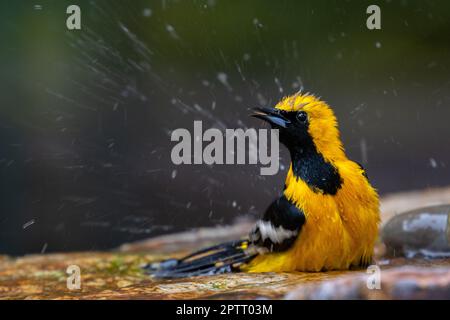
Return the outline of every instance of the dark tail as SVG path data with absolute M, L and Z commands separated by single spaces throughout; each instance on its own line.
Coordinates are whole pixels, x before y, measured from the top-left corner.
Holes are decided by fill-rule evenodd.
M 252 260 L 257 255 L 253 253 L 249 254 L 246 250 L 248 244 L 248 240 L 239 240 L 225 243 L 202 249 L 180 259 L 170 259 L 155 263 L 150 264 L 144 267 L 148 272 L 156 278 L 177 278 L 227 273 L 239 270 L 239 266 Z

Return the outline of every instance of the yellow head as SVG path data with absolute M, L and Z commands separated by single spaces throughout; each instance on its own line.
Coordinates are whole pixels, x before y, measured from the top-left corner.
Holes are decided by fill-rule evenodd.
M 273 127 L 280 130 L 280 141 L 287 146 L 291 153 L 300 153 L 309 148 L 313 148 L 327 160 L 331 162 L 341 159 L 345 156 L 337 125 L 337 120 L 331 108 L 323 101 L 310 94 L 303 94 L 299 93 L 282 99 L 275 107 L 275 109 L 261 108 L 256 109 L 254 116 L 269 122 Z

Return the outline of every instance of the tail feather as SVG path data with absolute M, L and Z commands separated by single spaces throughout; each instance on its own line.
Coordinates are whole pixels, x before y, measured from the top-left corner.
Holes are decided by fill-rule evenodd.
M 148 272 L 156 278 L 178 278 L 205 275 L 211 275 L 237 271 L 240 265 L 248 262 L 254 258 L 257 254 L 250 254 L 245 250 L 248 245 L 248 241 L 244 240 L 239 240 L 220 244 L 202 249 L 186 256 L 180 259 L 171 259 L 156 263 L 151 264 L 145 267 Z

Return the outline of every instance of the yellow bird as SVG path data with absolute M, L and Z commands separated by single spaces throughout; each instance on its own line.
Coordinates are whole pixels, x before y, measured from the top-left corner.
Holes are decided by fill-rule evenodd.
M 339 270 L 365 266 L 371 262 L 379 224 L 379 202 L 377 193 L 371 185 L 363 168 L 357 163 L 348 159 L 341 141 L 336 118 L 331 108 L 323 101 L 310 94 L 299 93 L 285 98 L 273 108 L 257 108 L 253 115 L 271 124 L 273 128 L 279 129 L 280 142 L 284 144 L 290 152 L 291 162 L 285 182 L 283 195 L 272 203 L 246 239 L 221 244 L 198 251 L 181 259 L 170 259 L 162 262 L 150 264 L 147 268 L 155 277 L 168 278 L 215 274 L 235 271 L 254 272 L 324 271 L 329 270 Z

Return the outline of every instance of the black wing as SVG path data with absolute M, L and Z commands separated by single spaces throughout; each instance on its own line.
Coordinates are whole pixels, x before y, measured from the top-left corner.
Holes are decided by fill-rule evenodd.
M 254 246 L 261 249 L 260 251 L 278 252 L 287 250 L 291 247 L 297 238 L 305 221 L 305 214 L 283 195 L 283 196 L 273 202 L 266 211 L 262 219 L 258 221 L 250 235 L 250 243 Z
M 249 240 L 241 240 L 224 243 L 197 251 L 181 259 L 171 259 L 160 262 L 147 265 L 145 269 L 156 278 L 176 278 L 206 275 L 210 275 L 238 271 L 241 265 L 249 262 L 259 254 L 267 252 L 277 252 L 289 249 L 296 239 L 305 221 L 305 216 L 302 211 L 289 201 L 286 197 L 282 196 L 271 204 L 265 213 L 262 219 L 258 221 L 249 236 Z

